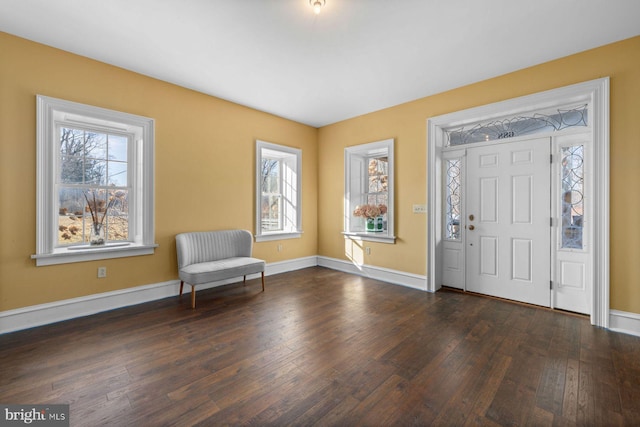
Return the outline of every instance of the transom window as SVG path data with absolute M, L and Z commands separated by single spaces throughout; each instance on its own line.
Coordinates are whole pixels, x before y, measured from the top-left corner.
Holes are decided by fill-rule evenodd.
M 574 127 L 588 127 L 588 103 L 571 106 L 536 111 L 528 114 L 519 114 L 514 116 L 469 124 L 444 130 L 446 146 L 454 146 L 509 138 L 548 132 L 554 132 Z
M 256 149 L 256 241 L 273 240 L 287 238 L 297 238 L 301 236 L 301 150 L 257 140 Z

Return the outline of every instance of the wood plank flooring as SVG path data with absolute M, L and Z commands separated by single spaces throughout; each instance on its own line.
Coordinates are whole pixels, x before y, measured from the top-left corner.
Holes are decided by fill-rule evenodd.
M 71 426 L 241 425 L 402 426 L 408 425 L 567 426 L 640 425 L 640 338 L 591 327 L 587 318 L 445 290 L 432 294 L 318 267 L 267 277 L 264 294 L 258 280 L 198 292 L 198 309 L 190 310 L 188 298 L 175 297 L 25 331 L 0 336 L 0 403 L 40 404 L 70 403 Z

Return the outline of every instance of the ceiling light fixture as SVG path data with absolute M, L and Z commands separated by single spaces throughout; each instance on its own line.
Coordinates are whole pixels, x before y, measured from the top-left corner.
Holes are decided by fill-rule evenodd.
M 313 7 L 314 12 L 317 16 L 319 14 L 323 6 L 325 6 L 326 2 L 326 0 L 309 0 L 309 4 Z

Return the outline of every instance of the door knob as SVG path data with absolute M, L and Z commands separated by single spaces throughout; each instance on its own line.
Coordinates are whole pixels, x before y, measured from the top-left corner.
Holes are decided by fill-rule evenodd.
M 469 224 L 468 229 L 472 231 L 473 230 L 475 229 L 474 225 L 470 225 Z

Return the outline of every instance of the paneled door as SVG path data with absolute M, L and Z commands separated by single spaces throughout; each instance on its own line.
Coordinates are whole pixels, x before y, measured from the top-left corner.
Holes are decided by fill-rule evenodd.
M 497 144 L 467 149 L 467 199 L 465 240 L 466 244 L 466 290 L 543 306 L 551 306 L 550 276 L 551 234 L 550 215 L 550 138 L 539 138 L 523 141 Z

